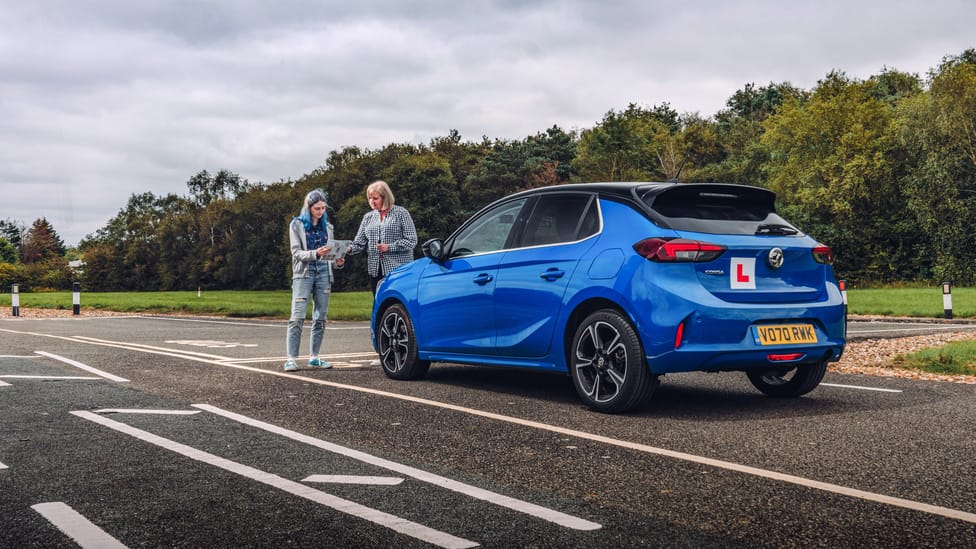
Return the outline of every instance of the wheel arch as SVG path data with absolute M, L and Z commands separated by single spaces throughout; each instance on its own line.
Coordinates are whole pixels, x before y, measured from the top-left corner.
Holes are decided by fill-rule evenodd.
M 640 340 L 640 333 L 634 318 L 623 307 L 613 300 L 603 297 L 591 297 L 578 304 L 568 316 L 563 328 L 562 339 L 562 356 L 566 373 L 569 374 L 569 365 L 571 364 L 572 340 L 577 328 L 586 317 L 597 310 L 608 309 L 614 310 L 623 316 L 637 332 Z

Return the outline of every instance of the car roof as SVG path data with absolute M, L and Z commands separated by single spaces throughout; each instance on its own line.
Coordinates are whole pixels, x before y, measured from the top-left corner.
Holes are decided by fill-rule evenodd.
M 584 192 L 595 192 L 629 198 L 634 198 L 634 190 L 638 188 L 650 190 L 651 189 L 669 187 L 678 183 L 652 182 L 590 182 L 586 183 L 560 184 L 530 189 L 516 194 L 521 195 L 544 194 L 554 192 L 565 192 L 569 191 Z
M 733 188 L 750 189 L 756 192 L 775 194 L 766 189 L 738 184 L 707 182 L 632 182 L 599 182 L 560 184 L 526 190 L 509 196 L 529 196 L 541 194 L 568 192 L 594 192 L 605 196 L 609 195 L 628 200 L 638 200 L 649 195 L 655 195 L 672 188 L 679 187 L 706 187 L 714 192 L 718 187 L 728 190 Z

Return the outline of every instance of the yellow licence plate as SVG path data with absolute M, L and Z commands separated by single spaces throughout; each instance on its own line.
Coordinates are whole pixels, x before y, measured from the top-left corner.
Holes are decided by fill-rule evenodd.
M 783 324 L 781 325 L 767 325 L 753 326 L 756 342 L 762 346 L 771 345 L 800 344 L 817 342 L 817 335 L 812 325 L 808 324 Z

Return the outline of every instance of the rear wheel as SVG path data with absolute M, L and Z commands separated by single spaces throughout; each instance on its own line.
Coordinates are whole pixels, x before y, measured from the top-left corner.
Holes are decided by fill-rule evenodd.
M 416 337 L 411 319 L 403 306 L 398 304 L 391 306 L 384 310 L 378 328 L 377 340 L 381 366 L 388 377 L 400 380 L 412 380 L 424 378 L 428 371 L 431 362 L 419 360 Z
M 575 332 L 572 342 L 570 361 L 571 376 L 575 387 L 582 400 L 593 410 L 608 413 L 619 413 L 635 408 L 646 401 L 659 384 L 658 378 L 650 373 L 644 359 L 640 341 L 635 331 L 625 317 L 615 310 L 605 309 L 594 312 L 586 317 Z
M 751 383 L 760 391 L 768 396 L 779 397 L 797 397 L 808 393 L 818 386 L 825 375 L 827 368 L 827 361 L 822 361 L 811 365 L 801 365 L 791 369 L 762 369 L 746 372 Z

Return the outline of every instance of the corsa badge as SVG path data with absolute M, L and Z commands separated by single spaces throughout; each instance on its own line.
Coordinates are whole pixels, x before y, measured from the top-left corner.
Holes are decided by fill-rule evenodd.
M 755 258 L 732 258 L 730 266 L 730 285 L 731 289 L 756 289 L 755 276 Z

